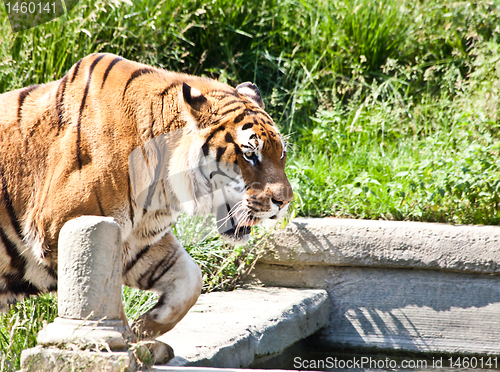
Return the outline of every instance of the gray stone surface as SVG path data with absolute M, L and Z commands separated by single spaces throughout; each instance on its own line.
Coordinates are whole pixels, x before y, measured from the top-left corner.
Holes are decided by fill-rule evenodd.
M 121 273 L 122 251 L 121 247 L 120 226 L 110 217 L 84 216 L 72 220 L 66 223 L 61 230 L 58 243 L 58 315 L 63 318 L 96 320 L 107 319 L 120 319 L 121 311 L 121 288 L 122 282 Z
M 120 351 L 128 349 L 128 341 L 130 338 L 129 331 L 124 325 L 122 320 L 112 320 L 92 321 L 57 317 L 54 322 L 49 324 L 42 329 L 37 336 L 37 344 L 46 346 L 70 344 L 77 344 L 81 347 L 94 347 L 97 345 L 105 345 L 111 349 L 109 350 Z
M 275 247 L 260 259 L 260 263 L 288 265 L 304 264 L 309 265 L 358 266 L 400 268 L 416 268 L 486 273 L 500 273 L 500 227 L 435 224 L 429 223 L 359 220 L 327 218 L 296 218 L 283 230 L 276 232 L 271 246 Z
M 171 331 L 158 339 L 172 346 L 177 356 L 168 365 L 207 366 L 225 368 L 234 368 L 247 367 L 254 361 L 255 357 L 281 351 L 295 342 L 312 334 L 327 324 L 329 311 L 326 291 L 320 290 L 303 290 L 283 288 L 252 288 L 230 292 L 202 295 L 197 303 L 180 323 Z
M 500 280 L 498 276 L 474 274 L 464 275 L 459 273 L 425 270 L 384 269 L 370 268 L 328 267 L 315 266 L 309 267 L 283 267 L 261 265 L 257 267 L 255 275 L 262 281 L 270 285 L 282 285 L 300 287 L 320 287 L 328 290 L 331 310 L 328 327 L 321 331 L 317 339 L 320 345 L 334 349 L 347 346 L 357 348 L 375 348 L 427 352 L 500 355 Z
M 500 250 L 500 228 L 489 226 L 455 226 L 440 224 L 334 219 L 295 219 L 285 230 L 277 233 L 274 238 L 276 245 L 258 262 L 249 282 L 253 284 L 302 288 L 324 288 L 329 294 L 331 313 L 328 327 L 320 333 L 319 344 L 335 349 L 348 346 L 361 350 L 372 348 L 425 352 L 500 355 L 500 278 L 499 274 Z
M 121 319 L 122 302 L 121 297 L 121 283 L 122 251 L 119 225 L 110 217 L 84 216 L 72 220 L 66 223 L 61 230 L 58 243 L 58 318 L 52 323 L 43 328 L 37 336 L 38 344 L 47 346 L 74 343 L 81 345 L 106 343 L 111 350 L 125 350 L 131 334 Z
M 98 352 L 75 350 L 63 350 L 55 348 L 44 348 L 39 346 L 35 348 L 24 350 L 22 353 L 21 362 L 22 372 L 72 372 L 76 371 L 97 372 L 129 372 L 136 371 L 136 364 L 134 356 L 129 352 Z

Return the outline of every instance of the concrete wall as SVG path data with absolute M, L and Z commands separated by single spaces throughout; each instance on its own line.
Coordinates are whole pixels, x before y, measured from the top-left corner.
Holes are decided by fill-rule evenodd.
M 393 349 L 422 352 L 500 355 L 500 227 L 482 226 L 455 226 L 439 224 L 335 219 L 306 219 L 298 218 L 273 236 L 270 249 L 257 264 L 249 282 L 271 286 L 284 286 L 300 288 L 322 288 L 328 291 L 331 303 L 330 324 L 319 336 L 323 344 L 332 349 L 343 347 Z

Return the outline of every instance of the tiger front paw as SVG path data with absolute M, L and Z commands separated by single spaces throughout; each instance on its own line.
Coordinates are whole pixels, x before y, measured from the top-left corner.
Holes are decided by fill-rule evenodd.
M 137 359 L 141 364 L 148 365 L 161 365 L 165 364 L 169 361 L 174 358 L 175 354 L 171 346 L 167 344 L 157 340 L 151 341 L 141 341 L 134 345 L 134 353 Z

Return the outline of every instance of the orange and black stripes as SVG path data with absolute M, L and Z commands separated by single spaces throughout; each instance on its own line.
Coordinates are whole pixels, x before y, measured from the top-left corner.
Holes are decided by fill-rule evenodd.
M 227 148 L 228 147 L 226 147 L 221 146 L 217 148 L 216 153 L 216 161 L 217 163 L 221 162 L 221 159 Z
M 59 84 L 56 96 L 56 116 L 58 132 L 59 133 L 62 128 L 64 118 L 63 115 L 64 102 L 64 98 L 68 76 L 69 75 L 65 75 Z
M 98 64 L 101 59 L 105 57 L 105 53 L 96 58 L 93 62 L 90 67 L 86 84 L 83 96 L 80 107 L 79 112 L 78 120 L 76 130 L 77 128 L 76 150 L 78 166 L 78 170 L 82 168 L 81 149 L 81 124 L 82 116 L 88 94 L 89 89 L 92 76 L 94 68 Z
M 41 292 L 35 285 L 25 281 L 24 278 L 26 267 L 26 259 L 20 255 L 18 246 L 9 238 L 0 226 L 0 248 L 3 247 L 10 258 L 10 266 L 16 272 L 13 274 L 4 274 L 2 275 L 6 282 L 6 286 L 5 291 L 17 295 L 23 294 L 28 295 L 37 294 Z M 3 196 L 4 204 L 12 226 L 19 240 L 23 241 L 24 236 L 18 219 L 12 204 L 12 200 L 8 191 L 3 167 L 0 164 L 0 179 L 2 183 L 1 194 Z M 57 279 L 57 275 L 53 269 L 47 266 L 42 266 L 53 279 Z M 52 287 L 48 290 L 55 290 Z
M 96 198 L 96 200 L 98 205 L 99 211 L 101 216 L 105 216 L 105 215 L 97 190 L 94 191 Z
M 174 83 L 167 86 L 163 89 L 161 93 L 158 94 L 162 97 L 163 97 L 168 94 L 171 89 L 178 87 L 181 83 Z
M 157 185 L 155 183 L 151 185 L 150 185 L 148 189 L 148 192 L 145 203 L 143 207 L 144 208 L 148 208 L 151 204 L 153 196 L 153 195 L 156 190 Z M 154 180 L 159 181 L 160 179 L 160 174 L 162 170 L 160 166 L 156 166 L 155 168 L 154 166 Z M 160 157 L 161 159 L 161 154 L 160 150 L 156 141 L 151 141 L 151 144 L 155 147 L 155 151 L 159 159 Z M 147 162 L 148 162 L 148 158 L 146 153 L 144 151 L 144 157 L 146 161 Z
M 155 71 L 157 70 L 150 68 L 142 68 L 133 72 L 128 79 L 123 92 L 123 98 L 125 97 L 127 90 L 130 84 L 137 78 L 145 74 L 149 74 L 157 72 Z
M 225 104 L 225 107 L 229 106 L 233 104 L 239 103 L 239 105 L 235 107 L 229 108 L 228 108 L 224 111 L 220 113 L 218 113 L 219 116 L 224 117 L 228 115 L 229 114 L 242 109 L 241 102 L 236 100 L 232 101 L 231 101 Z
M 174 89 L 180 85 L 180 83 L 173 83 L 165 87 L 159 95 L 161 99 L 161 112 L 162 118 L 159 118 L 162 120 L 163 117 L 165 117 L 165 98 L 172 89 Z M 177 119 L 173 118 L 166 126 L 165 124 L 162 126 L 168 130 L 172 129 L 171 128 L 172 123 Z M 154 133 L 152 130 L 152 134 L 154 137 Z
M 223 131 L 227 128 L 223 125 L 220 126 L 212 131 L 207 138 L 202 146 L 202 150 L 205 157 L 207 157 L 209 154 L 209 143 L 215 135 L 216 133 L 220 131 Z
M 102 84 L 101 85 L 101 89 L 103 88 L 109 74 L 112 68 L 119 62 L 123 60 L 123 58 L 119 57 L 115 57 L 109 64 L 105 71 L 103 78 Z
M 228 143 L 232 143 L 234 146 L 236 156 L 237 155 L 242 153 L 240 146 L 235 142 L 231 134 L 228 131 L 225 136 L 225 141 Z
M 132 192 L 131 181 L 129 180 L 133 179 L 133 174 L 129 174 L 131 175 L 127 178 L 128 180 L 128 195 L 129 213 L 129 217 L 132 227 L 134 227 L 134 211 L 132 201 Z
M 139 251 L 133 259 L 129 261 L 125 267 L 124 273 L 127 274 L 137 263 L 149 250 L 151 246 L 149 245 L 147 245 Z
M 241 113 L 234 118 L 234 123 L 237 124 L 242 121 L 245 117 L 244 113 Z M 243 129 L 245 129 L 244 127 Z
M 17 247 L 6 235 L 2 228 L 0 228 L 0 242 L 3 246 L 10 259 L 10 265 L 14 272 L 15 273 L 4 274 L 2 275 L 6 282 L 6 287 L 5 291 L 17 295 L 22 294 L 31 295 L 40 293 L 40 290 L 34 285 L 24 280 L 24 276 L 26 268 L 26 259 L 22 256 L 20 254 Z
M 171 250 L 150 270 L 148 270 L 140 275 L 139 279 L 137 281 L 141 288 L 147 290 L 151 289 L 160 278 L 175 264 L 178 258 L 177 252 L 175 250 Z
M 207 95 L 210 97 L 216 98 L 218 100 L 223 100 L 224 98 L 228 98 L 229 96 L 237 98 L 237 100 L 232 101 L 228 103 L 225 103 L 226 105 L 235 102 L 241 102 L 239 93 L 234 90 L 221 90 L 215 89 L 210 91 Z
M 25 100 L 32 91 L 39 87 L 39 85 L 33 85 L 23 89 L 19 92 L 18 103 L 18 112 L 17 114 L 18 118 L 18 122 L 20 122 L 22 117 L 22 108 Z
M 83 214 L 97 214 L 112 217 L 121 225 L 124 251 L 123 282 L 144 289 L 153 289 L 161 294 L 156 312 L 170 318 L 167 307 L 189 307 L 201 290 L 201 277 L 198 266 L 192 262 L 173 235 L 172 225 L 178 212 L 215 213 L 218 220 L 226 222 L 227 231 L 219 232 L 233 241 L 244 239 L 257 219 L 256 212 L 268 213 L 268 204 L 280 202 L 275 195 L 272 199 L 260 189 L 251 190 L 253 199 L 245 192 L 269 179 L 274 182 L 276 171 L 281 164 L 276 154 L 278 131 L 274 132 L 258 91 L 247 84 L 258 96 L 213 80 L 158 69 L 108 54 L 93 54 L 78 61 L 61 80 L 40 87 L 34 86 L 0 97 L 2 108 L 6 107 L 8 118 L 0 117 L 0 128 L 8 128 L 0 137 L 0 203 L 0 255 L 3 259 L 0 277 L 0 307 L 27 295 L 56 289 L 57 249 L 57 238 L 61 228 L 68 220 Z M 249 160 L 251 149 L 262 159 L 260 168 Z M 209 199 L 210 187 L 220 188 L 223 195 Z M 170 297 L 172 288 L 183 292 Z M 138 157 L 130 155 L 138 149 Z M 285 175 L 277 181 L 287 181 Z M 246 200 L 253 204 L 246 207 Z
M 81 64 L 83 60 L 84 59 L 81 59 L 75 64 L 73 74 L 71 78 L 70 83 L 73 83 L 77 75 Z
M 150 131 L 151 137 L 154 137 L 154 130 L 156 122 L 155 116 L 154 113 L 154 107 L 153 102 L 151 102 L 150 107 Z M 163 105 L 163 99 L 162 101 L 162 107 Z M 163 109 L 162 110 L 163 112 Z
M 5 204 L 6 209 L 12 225 L 18 236 L 22 241 L 23 237 L 22 230 L 15 212 L 13 207 L 11 198 L 7 188 L 7 184 L 4 172 L 2 165 L 0 165 L 0 179 L 2 183 L 2 189 L 1 189 Z

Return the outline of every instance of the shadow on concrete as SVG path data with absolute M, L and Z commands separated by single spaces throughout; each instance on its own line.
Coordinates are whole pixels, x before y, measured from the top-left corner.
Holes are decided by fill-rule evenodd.
M 327 283 L 331 303 L 330 326 L 322 333 L 322 338 L 331 345 L 348 345 L 420 351 L 446 351 L 483 353 L 488 354 L 496 349 L 499 354 L 498 340 L 500 336 L 500 277 L 487 275 L 467 275 L 427 270 L 375 269 L 367 268 L 329 268 Z

